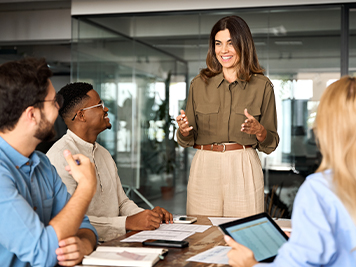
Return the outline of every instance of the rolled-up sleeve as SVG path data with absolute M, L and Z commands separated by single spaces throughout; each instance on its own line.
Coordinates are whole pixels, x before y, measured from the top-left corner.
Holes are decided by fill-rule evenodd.
M 272 84 L 268 81 L 266 84 L 265 96 L 264 96 L 261 108 L 261 115 L 260 124 L 263 125 L 267 132 L 267 136 L 263 142 L 258 142 L 257 145 L 258 150 L 267 154 L 269 154 L 275 150 L 279 143 L 279 136 L 277 132 L 277 118 L 275 98 L 273 89 Z
M 95 234 L 96 238 L 96 242 L 98 242 L 98 234 L 95 228 L 91 223 L 88 217 L 88 216 L 85 215 L 81 224 L 79 228 L 80 229 L 89 229 Z
M 67 192 L 67 188 L 66 185 L 62 182 L 61 178 L 58 174 L 55 167 L 51 166 L 52 170 L 52 174 L 55 179 L 54 187 L 55 193 L 52 210 L 51 219 L 53 218 L 62 210 L 69 200 L 71 196 L 72 195 Z M 98 240 L 98 236 L 96 230 L 90 222 L 89 218 L 85 215 L 81 224 L 79 228 L 83 230 L 83 228 L 92 230 L 93 232 L 96 236 L 97 242 Z
M 195 136 L 197 132 L 197 125 L 195 119 L 194 101 L 193 98 L 193 85 L 194 79 L 191 83 L 188 95 L 187 103 L 185 113 L 190 126 L 194 127 L 193 128 L 189 133 L 189 135 L 185 137 L 180 132 L 180 130 L 177 131 L 177 141 L 180 146 L 185 147 L 190 147 L 194 145 L 195 143 Z

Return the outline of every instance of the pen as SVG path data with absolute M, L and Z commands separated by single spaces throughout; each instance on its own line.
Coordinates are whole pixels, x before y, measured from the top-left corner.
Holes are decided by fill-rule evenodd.
M 75 161 L 77 165 L 80 165 L 80 162 L 77 158 Z
M 167 249 L 163 249 L 162 252 L 163 253 L 159 255 L 160 260 L 164 260 L 165 256 L 167 255 L 169 250 Z

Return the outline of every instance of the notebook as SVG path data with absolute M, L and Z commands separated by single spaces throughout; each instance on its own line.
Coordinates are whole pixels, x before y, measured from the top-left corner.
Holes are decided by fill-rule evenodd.
M 167 249 L 157 248 L 152 248 L 130 247 L 119 247 L 99 246 L 96 250 L 88 256 L 85 256 L 82 262 L 83 265 L 96 265 L 119 266 L 128 266 L 151 267 L 161 258 L 159 257 L 167 252 Z

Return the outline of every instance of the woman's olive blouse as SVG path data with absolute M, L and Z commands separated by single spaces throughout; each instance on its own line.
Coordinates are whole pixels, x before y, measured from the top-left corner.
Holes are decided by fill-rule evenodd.
M 185 114 L 186 114 L 189 124 L 193 129 L 187 137 L 182 136 L 179 130 L 177 132 L 177 139 L 179 144 L 183 147 L 189 147 L 195 144 L 202 145 L 216 143 L 227 143 L 231 142 L 246 145 L 252 145 L 252 147 L 268 154 L 275 150 L 279 142 L 279 137 L 277 131 L 277 120 L 275 99 L 273 85 L 266 76 L 258 74 L 253 74 L 249 82 L 245 82 L 237 80 L 231 83 L 224 79 L 223 72 L 209 79 L 206 84 L 199 75 L 192 80 L 189 92 Z M 262 142 L 258 141 L 255 135 L 252 135 L 241 132 L 241 125 L 247 119 L 244 113 L 245 107 L 250 115 L 254 116 L 267 131 L 266 139 Z

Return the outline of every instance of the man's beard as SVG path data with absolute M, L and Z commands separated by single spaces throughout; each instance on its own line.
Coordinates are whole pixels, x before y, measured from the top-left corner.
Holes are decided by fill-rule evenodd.
M 51 124 L 44 115 L 41 110 L 41 120 L 39 124 L 39 127 L 35 133 L 34 136 L 43 142 L 46 142 L 51 140 L 55 137 L 56 133 L 54 126 L 54 124 Z

